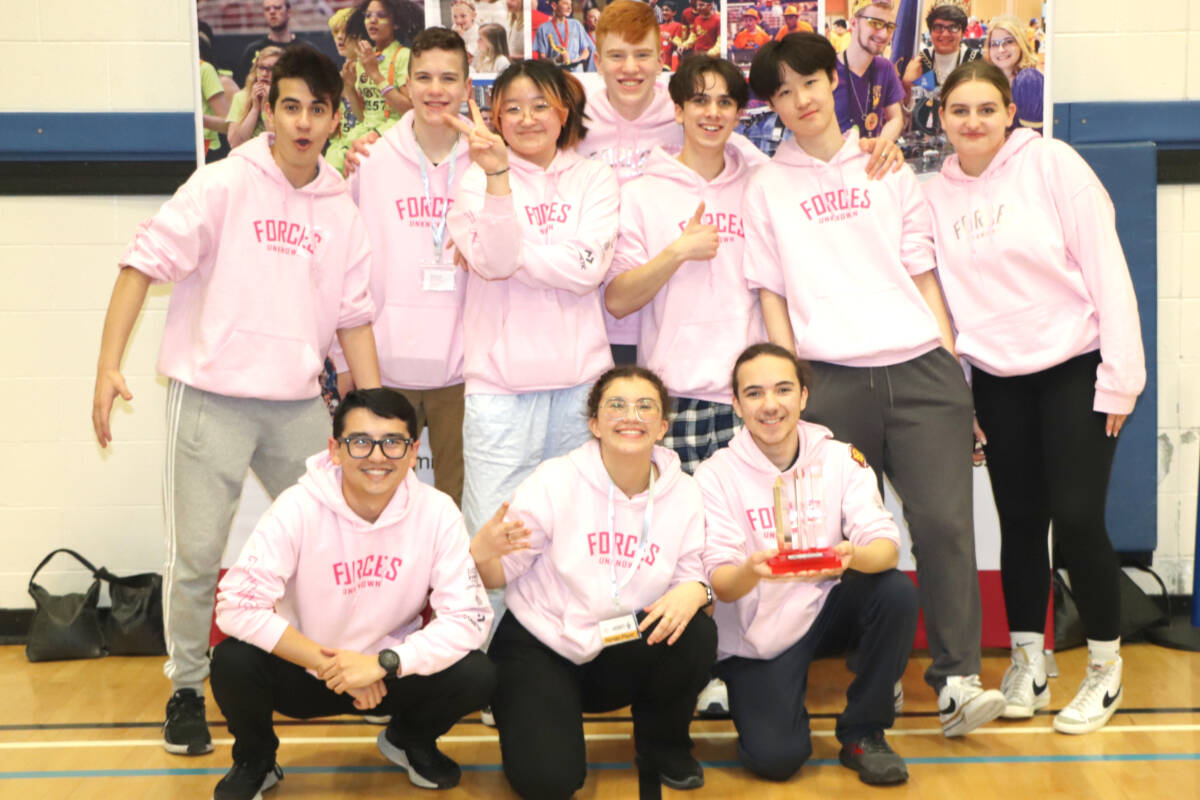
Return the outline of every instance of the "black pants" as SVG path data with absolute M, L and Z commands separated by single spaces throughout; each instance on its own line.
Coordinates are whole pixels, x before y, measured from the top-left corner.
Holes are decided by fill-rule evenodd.
M 504 772 L 514 790 L 524 798 L 567 798 L 583 786 L 586 775 L 586 755 L 582 714 L 604 712 L 631 705 L 637 754 L 652 757 L 658 749 L 691 748 L 688 730 L 699 692 L 706 685 L 716 652 L 716 626 L 703 611 L 696 614 L 674 646 L 661 642 L 649 647 L 644 638 L 605 648 L 591 661 L 579 666 L 557 654 L 525 629 L 510 611 L 499 624 L 489 649 L 500 679 L 492 704 L 500 739 Z
M 1050 566 L 1047 549 L 1047 531 L 1052 523 L 1054 539 L 1068 571 L 1086 637 L 1106 641 L 1119 637 L 1119 563 L 1106 531 L 1105 514 L 1108 483 L 1117 440 L 1105 435 L 1106 415 L 1092 410 L 1099 354 L 1094 351 L 1035 374 L 1003 378 L 974 369 L 973 386 L 977 418 L 988 442 L 985 453 L 1001 530 L 1001 574 L 1010 631 L 1040 632 L 1044 628 L 1050 588 Z
M 881 495 L 885 473 L 899 496 L 912 543 L 920 596 L 932 660 L 924 678 L 938 692 L 949 676 L 978 674 L 981 670 L 982 611 L 975 551 L 973 516 L 972 436 L 971 432 L 972 398 L 958 361 L 944 348 L 938 347 L 923 355 L 899 364 L 882 367 L 850 367 L 813 361 L 814 382 L 803 418 L 830 428 L 836 438 L 856 445 L 877 474 Z
M 812 626 L 798 642 L 771 660 L 732 657 L 717 663 L 716 672 L 728 685 L 731 713 L 739 736 L 738 753 L 744 766 L 759 776 L 776 781 L 788 780 L 812 755 L 809 718 L 805 705 L 808 671 L 813 658 L 855 650 L 847 665 L 857 675 L 847 691 L 847 703 L 836 724 L 836 737 L 843 743 L 855 741 L 874 731 L 890 728 L 894 721 L 894 685 L 904 672 L 912 648 L 917 622 L 917 589 L 908 577 L 895 569 L 873 575 L 847 571 L 839 584 L 832 590 Z
M 354 708 L 352 695 L 335 693 L 301 667 L 239 640 L 227 638 L 214 649 L 211 671 L 212 691 L 234 737 L 233 758 L 235 762 L 274 757 L 279 744 L 272 725 L 272 713 L 276 711 L 286 716 L 301 719 L 365 712 Z M 385 680 L 387 695 L 371 713 L 392 715 L 389 728 L 399 746 L 430 743 L 451 728 L 462 716 L 485 706 L 495 687 L 495 667 L 481 651 L 472 651 L 447 669 L 429 676 L 414 675 Z

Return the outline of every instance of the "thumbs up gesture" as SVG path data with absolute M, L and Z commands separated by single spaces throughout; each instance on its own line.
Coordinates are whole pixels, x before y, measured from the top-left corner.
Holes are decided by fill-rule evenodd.
M 701 223 L 707 205 L 702 201 L 699 205 L 680 236 L 673 244 L 677 255 L 684 261 L 707 261 L 716 257 L 720 243 L 717 226 Z

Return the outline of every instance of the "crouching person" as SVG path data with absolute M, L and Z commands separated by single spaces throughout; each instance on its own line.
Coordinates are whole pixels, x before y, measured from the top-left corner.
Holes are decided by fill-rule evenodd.
M 774 344 L 755 344 L 738 356 L 732 376 L 733 408 L 746 425 L 726 447 L 702 463 L 695 475 L 704 499 L 707 538 L 704 559 L 717 601 L 718 661 L 714 672 L 727 683 L 742 764 L 768 780 L 788 780 L 813 753 L 805 701 L 809 665 L 819 655 L 855 650 L 849 666 L 856 675 L 836 724 L 841 762 L 868 784 L 899 783 L 908 778 L 905 762 L 888 746 L 883 733 L 894 721 L 893 688 L 907 665 L 917 622 L 917 592 L 911 580 L 897 570 L 899 536 L 896 525 L 880 499 L 873 470 L 854 446 L 834 440 L 828 429 L 802 420 L 809 384 L 807 364 Z M 785 519 L 785 537 L 801 532 L 807 541 L 792 550 L 832 548 L 840 566 L 776 576 L 767 561 L 776 555 L 776 517 Z
M 493 616 L 472 558 L 463 518 L 450 497 L 418 481 L 412 469 L 418 448 L 415 410 L 401 394 L 387 388 L 351 391 L 337 409 L 327 450 L 308 458 L 306 475 L 282 494 L 258 524 L 235 564 L 219 585 L 216 622 L 229 637 L 214 652 L 211 676 L 213 692 L 234 738 L 232 770 L 216 785 L 214 800 L 252 799 L 281 779 L 272 713 L 301 719 L 351 713 L 392 715 L 377 741 L 383 755 L 406 770 L 414 786 L 449 789 L 460 781 L 460 767 L 437 749 L 435 740 L 467 713 L 485 706 L 495 686 L 494 666 L 480 650 Z M 435 615 L 423 628 L 422 612 L 427 599 Z

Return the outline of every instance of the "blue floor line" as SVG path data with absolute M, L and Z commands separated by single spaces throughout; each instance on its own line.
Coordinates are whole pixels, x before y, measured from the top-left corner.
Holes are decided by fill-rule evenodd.
M 938 765 L 1139 762 L 1200 761 L 1200 753 L 1130 753 L 1126 754 L 1080 754 L 943 757 L 910 757 L 905 759 L 908 765 Z M 222 767 L 137 769 L 24 771 L 0 772 L 0 780 L 38 779 L 189 776 L 204 775 L 217 776 L 225 774 L 229 766 Z M 308 766 L 299 765 L 286 767 L 285 774 L 348 774 L 403 773 L 402 769 L 393 766 L 379 765 Z M 601 762 L 588 764 L 589 770 L 633 770 L 631 762 Z M 495 772 L 501 769 L 499 764 L 466 764 L 461 767 L 465 772 Z M 710 768 L 741 768 L 740 761 L 707 761 L 701 763 Z M 805 766 L 830 766 L 839 764 L 837 759 L 812 759 Z

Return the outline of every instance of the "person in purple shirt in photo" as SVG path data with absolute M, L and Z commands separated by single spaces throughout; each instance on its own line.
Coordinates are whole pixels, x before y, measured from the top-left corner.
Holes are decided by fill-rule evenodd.
M 837 64 L 837 85 L 834 91 L 837 119 L 842 133 L 856 127 L 861 137 L 877 139 L 876 147 L 883 147 L 883 141 L 894 142 L 902 132 L 904 122 L 901 105 L 904 99 L 904 89 L 893 63 L 882 55 L 890 43 L 895 29 L 896 5 L 890 0 L 853 0 L 850 24 L 851 39 L 848 46 L 839 56 Z

